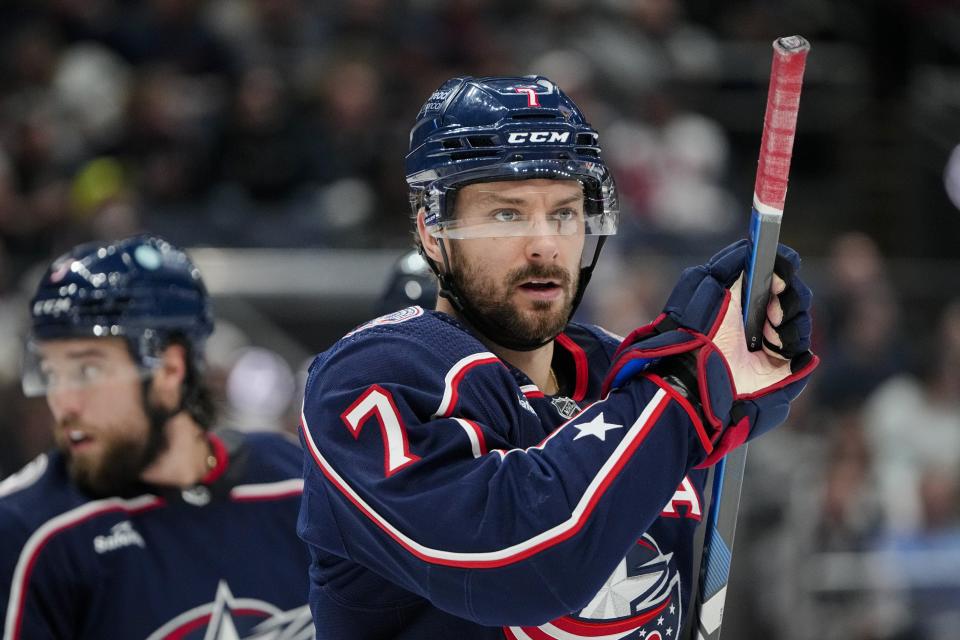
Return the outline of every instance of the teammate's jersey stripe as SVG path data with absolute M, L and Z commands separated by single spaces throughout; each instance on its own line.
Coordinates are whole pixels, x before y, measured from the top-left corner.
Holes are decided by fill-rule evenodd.
M 459 384 L 470 368 L 484 364 L 493 363 L 501 363 L 500 359 L 491 352 L 478 352 L 465 357 L 456 363 L 445 375 L 444 383 L 445 387 L 440 405 L 436 411 L 433 417 L 448 417 L 452 414 L 457 402 Z
M 302 494 L 304 482 L 302 478 L 295 478 L 282 481 L 255 484 L 239 485 L 230 490 L 230 497 L 236 501 L 250 501 L 278 499 Z
M 575 402 L 581 402 L 586 396 L 588 388 L 588 361 L 587 356 L 583 348 L 563 332 L 556 337 L 557 342 L 570 353 L 574 360 L 575 366 L 575 386 L 572 398 Z
M 536 385 L 532 384 L 530 385 L 524 385 L 520 387 L 521 392 L 523 393 L 526 398 L 542 398 L 546 396 Z
M 671 401 L 671 397 L 659 387 L 646 406 L 593 478 L 566 520 L 523 541 L 501 549 L 481 552 L 456 552 L 430 548 L 414 540 L 395 527 L 383 516 L 374 510 L 339 474 L 323 455 L 314 440 L 305 416 L 301 410 L 301 427 L 311 455 L 326 478 L 363 514 L 410 553 L 428 563 L 459 567 L 482 568 L 500 567 L 520 561 L 573 536 L 584 526 L 599 500 L 639 446 Z M 524 455 L 519 449 L 508 452 Z
M 48 521 L 34 532 L 23 546 L 13 576 L 4 629 L 3 640 L 18 640 L 20 636 L 22 617 L 26 591 L 31 572 L 40 553 L 46 543 L 59 533 L 95 517 L 117 511 L 134 514 L 163 505 L 164 501 L 159 497 L 151 495 L 144 495 L 129 499 L 111 498 L 90 502 L 62 514 Z
M 457 418 L 453 419 L 458 422 L 463 428 L 470 442 L 473 455 L 474 458 L 478 458 L 487 453 L 487 448 L 481 428 L 474 422 L 466 419 Z
M 215 460 L 215 464 L 201 480 L 201 484 L 210 485 L 222 476 L 226 471 L 229 465 L 229 456 L 226 445 L 216 434 L 209 434 L 208 439 L 213 451 Z

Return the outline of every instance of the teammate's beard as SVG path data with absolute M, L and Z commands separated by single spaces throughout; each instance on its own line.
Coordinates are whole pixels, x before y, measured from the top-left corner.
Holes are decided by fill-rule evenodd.
M 570 316 L 577 277 L 560 267 L 528 265 L 509 272 L 504 279 L 505 288 L 501 291 L 495 282 L 483 275 L 479 268 L 471 268 L 459 259 L 459 253 L 451 255 L 452 280 L 464 299 L 492 327 L 519 342 L 535 343 L 548 341 L 564 330 Z M 532 317 L 523 315 L 510 301 L 510 294 L 517 285 L 532 279 L 555 279 L 564 290 L 563 300 L 559 306 L 547 301 L 534 301 L 533 306 L 535 313 Z M 495 341 L 497 336 L 488 336 Z
M 86 492 L 96 497 L 125 496 L 139 484 L 141 474 L 170 445 L 164 427 L 174 412 L 158 406 L 149 400 L 145 400 L 144 409 L 148 424 L 147 440 L 131 437 L 118 439 L 105 444 L 104 452 L 97 464 L 81 464 L 71 458 L 69 448 L 64 450 L 67 460 L 69 472 L 74 482 Z

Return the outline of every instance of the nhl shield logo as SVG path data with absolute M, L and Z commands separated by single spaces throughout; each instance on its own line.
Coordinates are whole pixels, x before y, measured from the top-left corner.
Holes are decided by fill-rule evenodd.
M 560 415 L 565 419 L 570 419 L 580 411 L 580 409 L 576 402 L 569 398 L 564 396 L 558 396 L 551 399 L 551 403 Z

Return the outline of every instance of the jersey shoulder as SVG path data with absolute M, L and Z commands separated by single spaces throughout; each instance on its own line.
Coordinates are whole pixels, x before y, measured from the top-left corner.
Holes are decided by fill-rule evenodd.
M 307 383 L 308 390 L 324 380 L 340 386 L 350 386 L 352 381 L 404 379 L 430 379 L 445 372 L 463 358 L 488 351 L 486 347 L 453 318 L 446 314 L 417 307 L 411 307 L 373 320 L 353 330 L 316 358 L 310 368 Z
M 357 421 L 371 413 L 395 415 L 407 427 L 454 415 L 483 423 L 511 424 L 516 411 L 522 410 L 523 391 L 514 371 L 450 315 L 433 311 L 420 311 L 404 321 L 390 324 L 380 323 L 347 335 L 312 363 L 305 386 L 301 426 L 315 435 L 315 440 L 322 447 L 330 444 L 329 439 L 315 434 L 335 432 L 345 434 L 344 423 L 355 431 Z
M 11 526 L 32 530 L 62 514 L 89 501 L 70 482 L 63 456 L 58 452 L 53 451 L 41 454 L 18 471 L 0 482 L 0 530 L 6 530 Z
M 235 482 L 249 483 L 258 482 L 278 482 L 300 478 L 303 458 L 301 449 L 292 436 L 275 432 L 250 432 L 223 428 L 215 430 L 213 435 L 220 439 L 226 448 L 232 467 L 242 470 L 239 476 L 234 478 Z

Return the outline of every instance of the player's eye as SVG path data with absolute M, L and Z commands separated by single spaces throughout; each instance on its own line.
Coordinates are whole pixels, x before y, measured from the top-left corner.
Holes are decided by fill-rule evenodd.
M 80 365 L 78 372 L 78 381 L 82 383 L 89 383 L 94 382 L 101 377 L 104 371 L 101 365 L 93 363 L 85 363 Z
M 564 208 L 556 211 L 552 214 L 554 219 L 561 222 L 575 221 L 581 216 L 577 210 L 570 208 Z
M 522 220 L 522 216 L 517 210 L 502 209 L 494 212 L 492 218 L 498 222 L 518 222 Z

